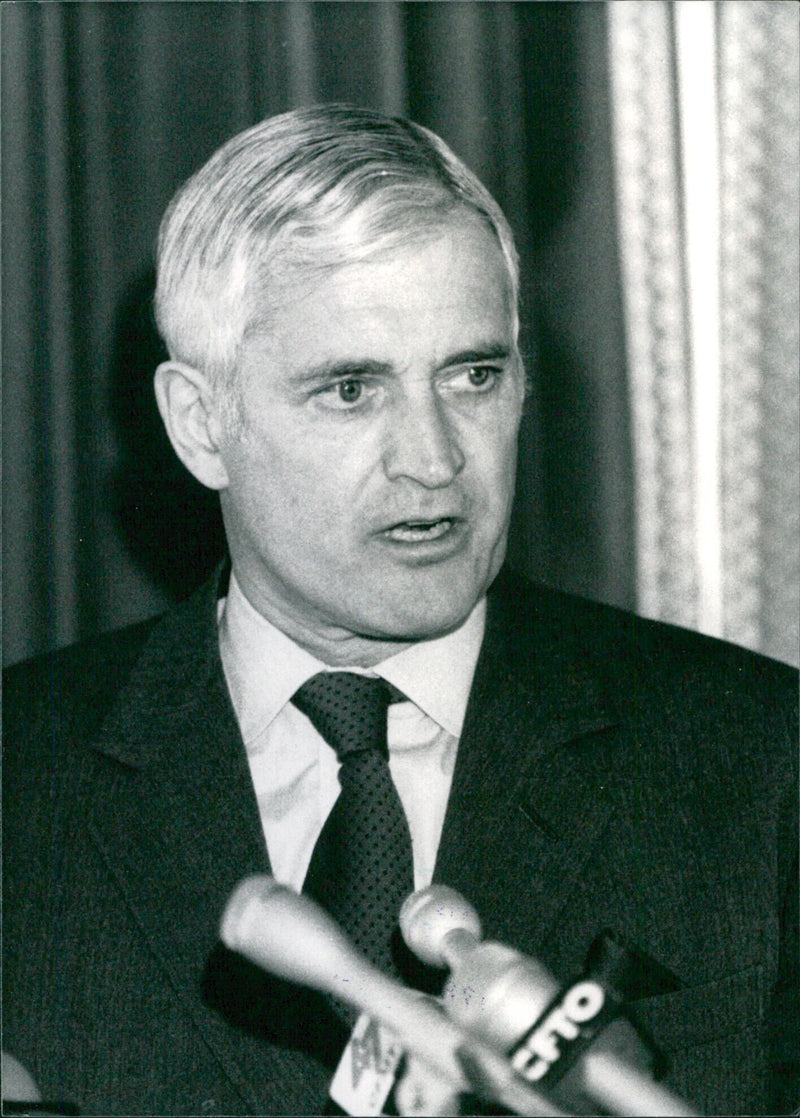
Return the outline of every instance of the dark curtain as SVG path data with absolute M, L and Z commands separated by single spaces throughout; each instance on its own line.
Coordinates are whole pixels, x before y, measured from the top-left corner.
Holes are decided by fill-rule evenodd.
M 222 545 L 216 505 L 173 460 L 155 410 L 150 377 L 162 350 L 152 322 L 153 253 L 158 221 L 174 189 L 231 134 L 274 112 L 317 101 L 346 100 L 409 116 L 439 132 L 475 170 L 503 205 L 517 233 L 523 264 L 523 345 L 534 385 L 521 441 L 519 489 L 511 551 L 514 564 L 545 581 L 623 605 L 633 605 L 632 487 L 624 348 L 614 230 L 605 8 L 601 3 L 57 3 L 2 5 L 4 661 L 8 662 L 154 613 L 201 581 Z

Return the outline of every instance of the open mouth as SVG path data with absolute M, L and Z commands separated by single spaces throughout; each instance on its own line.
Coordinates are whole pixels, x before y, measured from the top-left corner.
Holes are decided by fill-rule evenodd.
M 386 530 L 385 535 L 390 539 L 406 543 L 428 542 L 442 538 L 451 530 L 456 522 L 454 518 L 442 518 L 433 520 L 412 520 L 401 522 Z

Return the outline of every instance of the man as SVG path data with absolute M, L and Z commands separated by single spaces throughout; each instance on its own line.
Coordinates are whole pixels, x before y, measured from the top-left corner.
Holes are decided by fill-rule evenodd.
M 463 892 L 483 916 L 486 934 L 535 955 L 564 979 L 580 973 L 590 941 L 606 926 L 629 938 L 653 961 L 632 1008 L 670 1059 L 670 1085 L 714 1113 L 762 1113 L 790 1104 L 794 1035 L 794 672 L 742 650 L 541 589 L 502 573 L 525 377 L 517 345 L 517 266 L 511 231 L 492 197 L 439 139 L 417 125 L 346 107 L 330 106 L 283 114 L 234 137 L 177 193 L 160 233 L 157 316 L 171 356 L 155 373 L 158 405 L 176 453 L 197 479 L 219 492 L 231 559 L 196 596 L 163 618 L 11 671 L 5 687 L 5 1046 L 32 1072 L 45 1096 L 74 1098 L 87 1113 L 319 1113 L 346 1032 L 333 1009 L 265 978 L 216 942 L 220 912 L 241 876 L 264 871 L 336 908 L 337 876 L 386 837 L 344 841 L 341 868 L 316 874 L 317 852 L 348 791 L 348 761 L 307 696 L 309 680 L 384 691 L 382 786 L 408 890 L 435 879 Z M 353 932 L 386 970 L 408 963 L 370 940 L 359 923 Z M 365 890 L 380 906 L 384 889 Z

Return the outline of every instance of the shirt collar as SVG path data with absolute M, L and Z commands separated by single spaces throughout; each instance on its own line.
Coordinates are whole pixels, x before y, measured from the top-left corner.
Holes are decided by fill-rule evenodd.
M 375 666 L 375 672 L 394 685 L 428 716 L 454 737 L 460 737 L 475 668 L 485 629 L 486 601 L 483 597 L 458 629 L 440 638 L 417 642 Z
M 267 727 L 306 680 L 319 672 L 332 669 L 303 649 L 255 610 L 242 591 L 235 577 L 231 574 L 227 598 L 219 602 L 219 629 L 220 651 L 235 712 L 246 744 Z M 454 737 L 460 737 L 473 676 L 484 632 L 486 605 L 482 598 L 459 629 L 442 637 L 416 643 L 376 665 L 369 673 L 379 675 L 395 686 L 429 717 Z

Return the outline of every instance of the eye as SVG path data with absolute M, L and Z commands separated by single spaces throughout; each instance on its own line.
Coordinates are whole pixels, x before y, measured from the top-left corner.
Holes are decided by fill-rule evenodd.
M 492 392 L 499 384 L 503 371 L 502 367 L 491 365 L 473 365 L 456 370 L 446 380 L 445 387 L 451 391 L 476 394 L 484 394 Z
M 467 373 L 470 382 L 474 387 L 479 388 L 484 387 L 495 379 L 498 374 L 498 370 L 484 366 L 476 366 L 470 368 Z
M 364 386 L 362 381 L 351 378 L 341 381 L 335 386 L 340 400 L 346 404 L 353 404 L 358 402 L 362 397 Z
M 340 411 L 359 410 L 371 404 L 379 387 L 367 378 L 356 376 L 347 376 L 326 385 L 318 390 L 315 394 L 319 403 L 327 409 Z

